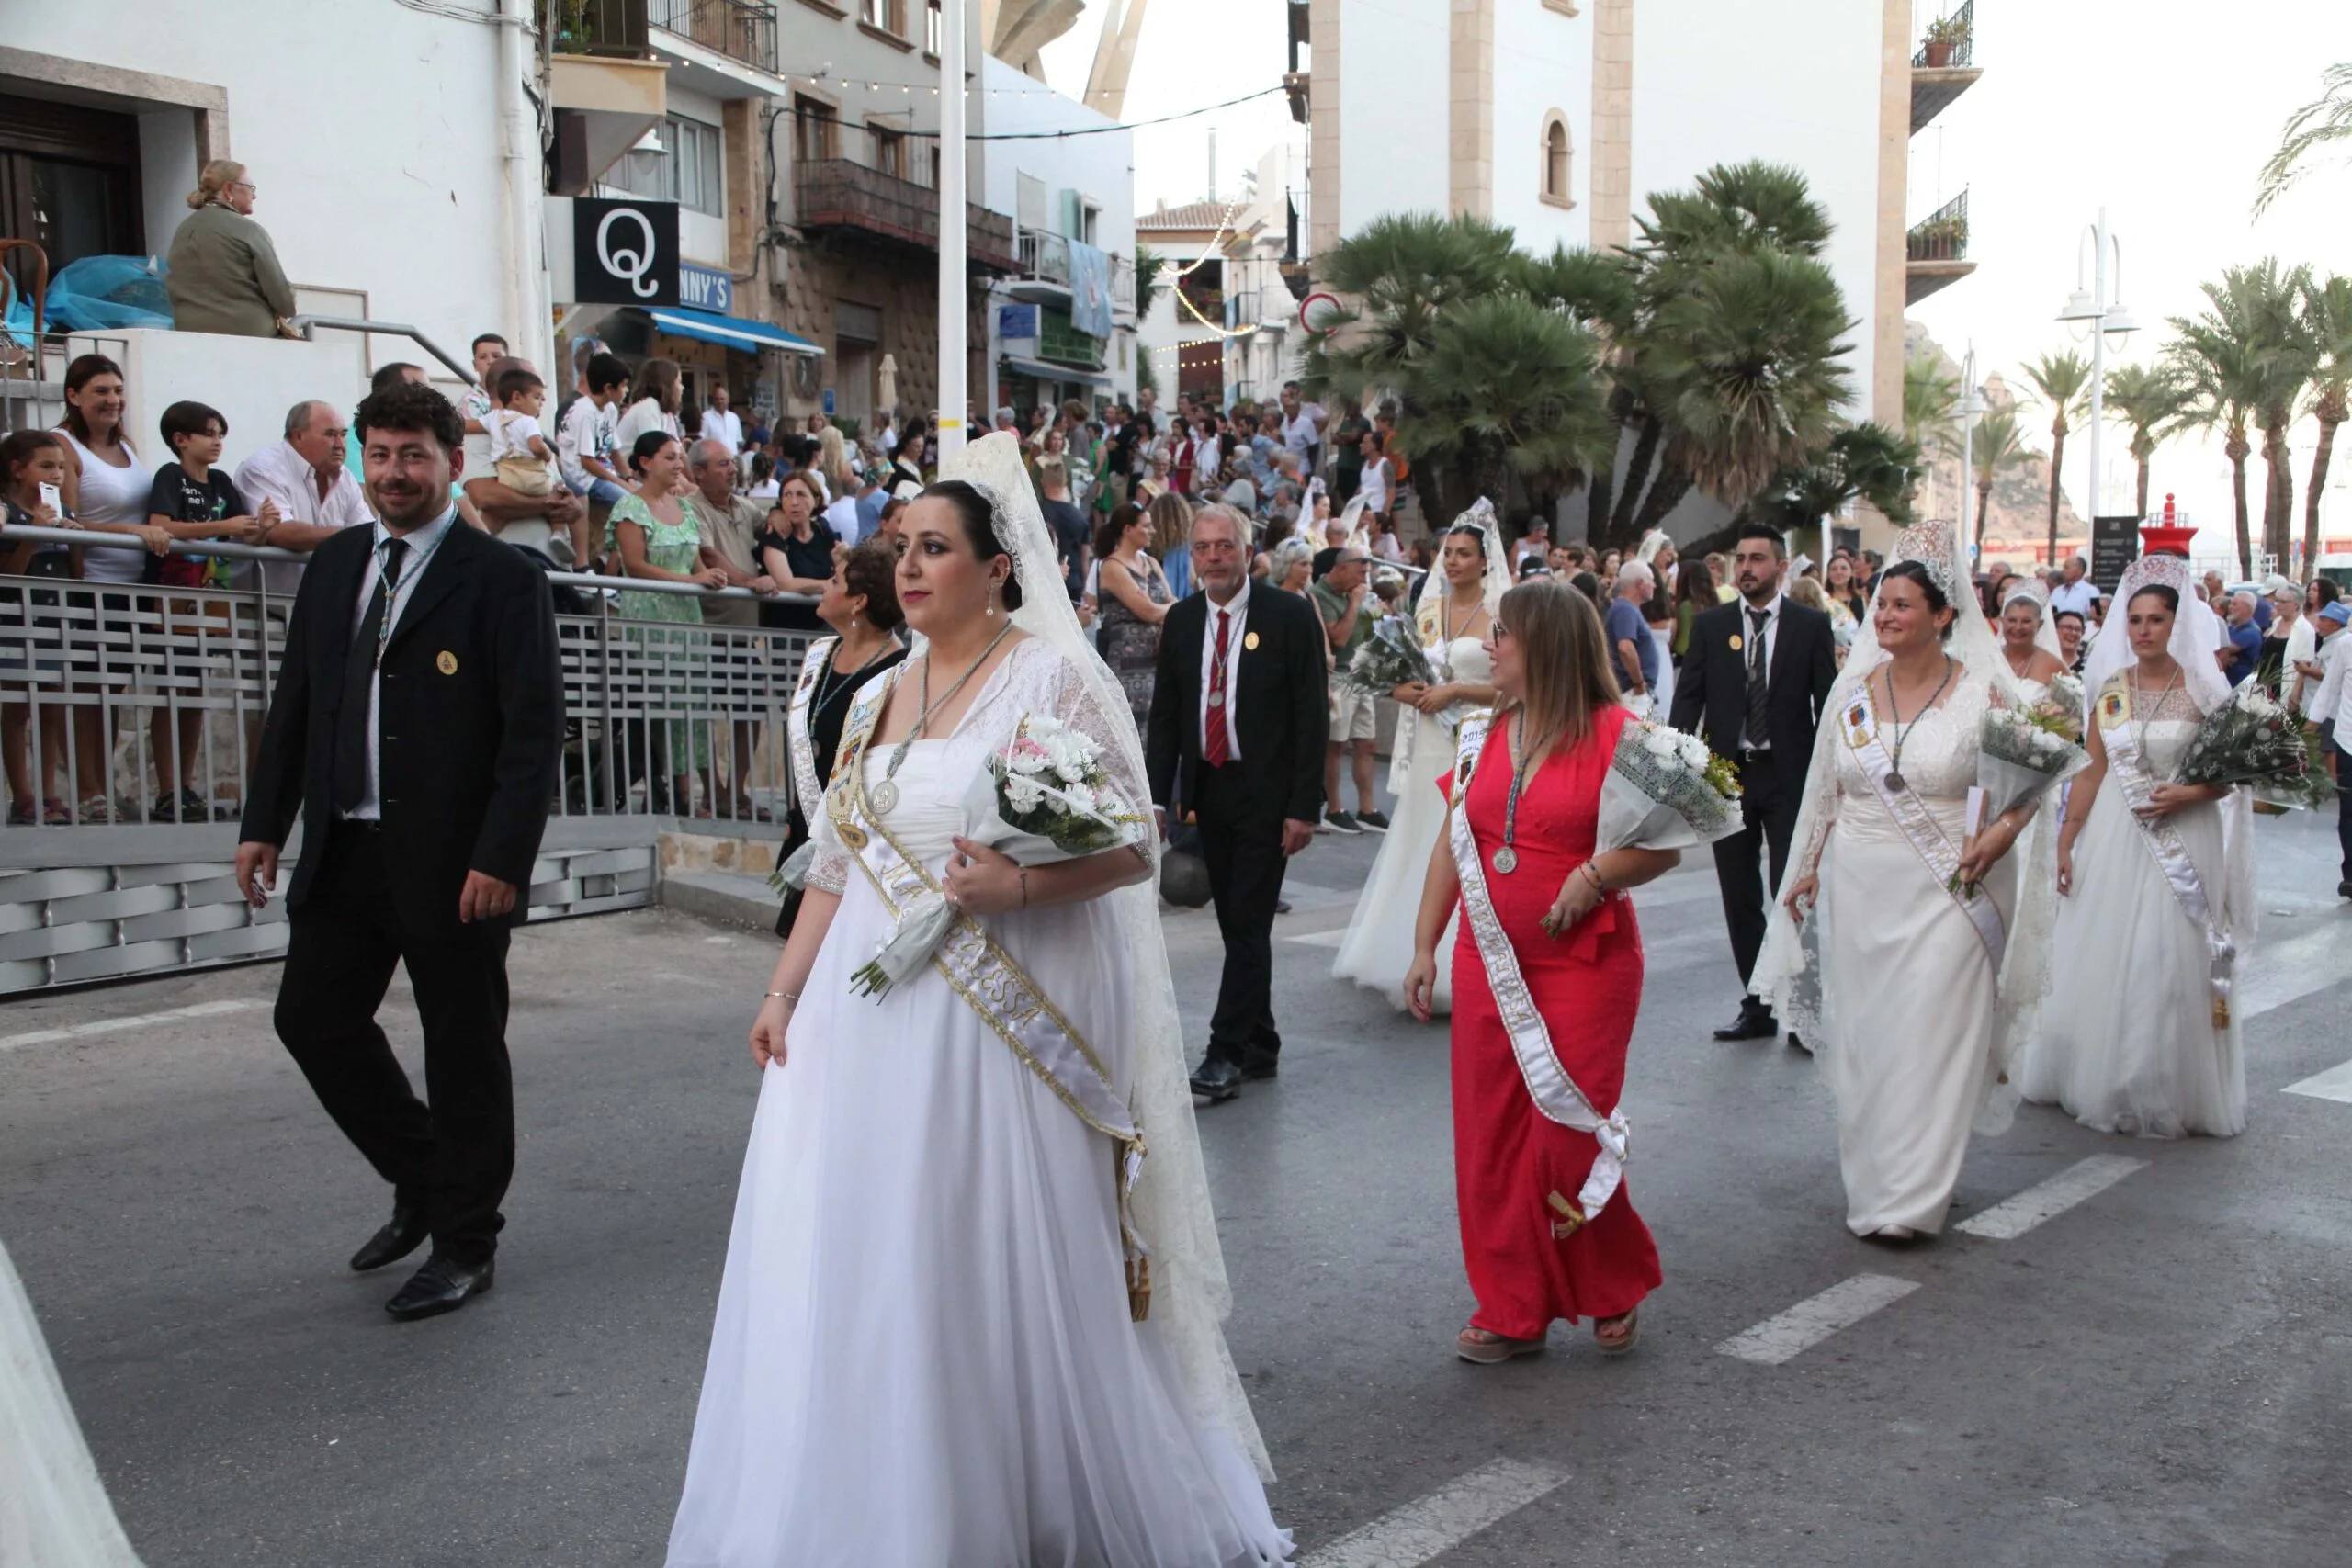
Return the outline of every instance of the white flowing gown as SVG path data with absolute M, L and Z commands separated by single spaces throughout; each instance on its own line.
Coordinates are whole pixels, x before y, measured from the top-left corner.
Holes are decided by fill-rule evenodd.
M 1433 849 L 1444 829 L 1448 809 L 1438 784 L 1456 756 L 1456 735 L 1426 716 L 1413 724 L 1406 786 L 1397 791 L 1396 812 L 1337 953 L 1332 974 L 1378 991 L 1402 1010 L 1402 983 L 1414 955 L 1414 937 L 1423 886 Z M 1453 681 L 1478 685 L 1492 683 L 1491 661 L 1479 637 L 1458 637 L 1448 645 L 1445 660 Z M 1444 956 L 1452 952 L 1458 917 L 1450 917 L 1442 940 L 1433 1011 L 1450 1013 L 1452 967 Z
M 934 969 L 923 968 L 877 999 L 853 995 L 850 978 L 892 931 L 879 897 L 826 827 L 812 886 L 846 874 L 842 898 L 786 1033 L 787 1059 L 763 1071 L 682 1499 L 670 1540 L 669 1568 L 1215 1568 L 1282 1562 L 1289 1553 L 1249 1453 L 1190 1402 L 1159 1322 L 1130 1322 L 1109 1140 L 1082 1124 Z M 1048 711 L 1099 737 L 1109 720 L 1071 691 L 1058 655 L 1033 640 L 1014 649 L 951 738 L 916 742 L 895 776 L 899 801 L 885 820 L 910 856 L 942 875 L 967 785 L 1025 711 Z M 1123 1093 L 1130 1074 L 1128 949 L 1102 899 L 988 917 L 988 929 L 1096 1049 Z M 875 747 L 865 759 L 870 790 L 895 747 Z M 1141 779 L 1118 779 L 1132 799 L 1147 799 Z
M 138 1562 L 113 1512 L 24 1291 L 4 1247 L 0 1247 L 0 1563 L 11 1568 L 138 1568 Z
M 1939 1233 L 1991 1068 L 1999 1024 L 1998 976 L 1977 929 L 1951 893 L 1936 880 L 1872 787 L 1852 746 L 1838 743 L 1834 826 L 1819 870 L 1826 1040 L 1819 1055 L 1836 1096 L 1849 1229 L 1861 1236 L 1893 1224 Z M 1966 793 L 1977 779 L 1979 730 L 1987 700 L 1984 684 L 1971 681 L 1905 732 L 1900 771 L 1955 847 L 1963 838 Z M 2014 856 L 2007 856 L 1984 886 L 2007 923 L 2013 905 Z
M 2101 1131 L 2165 1137 L 2236 1134 L 2245 1126 L 2246 1097 L 2240 1027 L 2235 1017 L 2222 1030 L 2212 1028 L 2206 937 L 2181 908 L 2110 770 L 2075 845 L 2073 892 L 2061 902 L 2056 929 L 2056 985 L 2043 1004 L 2040 1033 L 2020 1055 L 2020 1088 L 2026 1100 L 2061 1105 L 2084 1124 Z M 2220 803 L 2202 803 L 2172 814 L 2170 818 L 2227 931 L 2234 922 Z M 2156 781 L 2173 777 L 2201 721 L 2184 694 L 2176 694 L 2172 717 L 2150 716 L 2143 735 L 2143 764 Z

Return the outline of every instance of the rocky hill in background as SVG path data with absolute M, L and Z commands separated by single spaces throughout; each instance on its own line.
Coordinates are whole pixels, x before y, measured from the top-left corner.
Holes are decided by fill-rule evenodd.
M 2032 452 L 2026 460 L 2004 471 L 1996 480 L 1982 536 L 1986 542 L 1984 559 L 2007 558 L 2013 561 L 2032 558 L 2048 538 L 2049 414 L 2027 391 L 2018 394 L 1996 370 L 1984 378 L 1986 400 L 1998 407 L 2023 399 L 2020 422 Z M 1923 439 L 1930 467 L 1917 496 L 1917 513 L 1923 518 L 1958 520 L 1962 468 L 1957 449 L 1959 432 L 1956 421 L 1950 434 L 1955 449 L 1946 454 L 1931 437 Z M 1905 320 L 1905 355 L 1929 356 L 1957 383 L 1962 367 L 1917 322 Z M 2059 517 L 2060 551 L 2086 547 L 2088 529 L 2062 489 Z

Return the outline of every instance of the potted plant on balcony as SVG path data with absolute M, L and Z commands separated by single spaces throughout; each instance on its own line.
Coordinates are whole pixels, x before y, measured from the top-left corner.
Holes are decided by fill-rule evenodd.
M 1947 261 L 1963 258 L 1968 234 L 1967 219 L 1963 216 L 1956 214 L 1930 219 L 1923 222 L 1914 231 L 1911 259 L 1922 261 Z
M 1928 69 L 1940 69 L 1950 66 L 1955 55 L 1968 41 L 1970 31 L 1970 19 L 1964 12 L 1942 17 L 1931 24 L 1925 34 L 1924 44 L 1925 64 Z

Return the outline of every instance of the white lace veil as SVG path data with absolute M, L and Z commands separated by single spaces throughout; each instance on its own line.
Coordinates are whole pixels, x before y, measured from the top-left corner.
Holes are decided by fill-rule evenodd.
M 1886 658 L 1876 638 L 1876 609 L 1886 579 L 1883 573 L 1821 717 L 1789 863 L 1768 911 L 1768 932 L 1749 987 L 1776 1010 L 1784 1027 L 1802 1034 L 1819 1055 L 1836 1048 L 1835 1036 L 1826 1028 L 1820 952 L 1823 913 L 1819 904 L 1800 927 L 1781 901 L 1790 885 L 1816 869 L 1832 825 L 1837 780 L 1837 748 L 1844 736 L 1838 715 Z M 1955 528 L 1941 521 L 1913 525 L 1901 534 L 1887 565 L 1917 560 L 1956 613 L 1947 649 L 1962 670 L 1962 683 L 1984 688 L 1988 701 L 2016 702 L 2017 691 L 1993 626 L 1985 617 L 1964 568 Z M 2001 1012 L 1984 1102 L 1977 1111 L 1977 1131 L 1989 1134 L 2007 1129 L 2018 1098 L 2007 1072 L 2017 1043 L 2030 1032 L 2048 979 L 2049 943 L 2037 940 L 2009 942 L 2001 977 Z M 2038 895 L 2029 877 L 2020 879 L 2018 908 Z
M 1490 617 L 1497 612 L 1501 595 L 1512 586 L 1510 558 L 1491 502 L 1482 495 L 1436 538 L 1442 555 L 1445 536 L 1465 526 L 1477 530 L 1482 558 L 1482 605 Z M 1441 564 L 1433 563 L 1422 579 L 1413 603 L 1411 618 L 1418 639 L 1427 648 L 1439 634 L 1439 604 L 1451 591 Z M 1412 765 L 1413 739 L 1421 716 L 1417 710 L 1400 705 L 1396 735 L 1393 738 L 1389 789 L 1399 795 L 1417 786 Z
M 1157 904 L 1158 842 L 1153 841 L 1153 878 L 1108 896 L 1128 944 L 1132 980 L 1131 1109 L 1144 1134 L 1149 1153 L 1133 1198 L 1136 1225 L 1150 1251 L 1152 1294 L 1149 1325 L 1170 1348 L 1197 1416 L 1228 1432 L 1267 1481 L 1273 1478 L 1263 1443 L 1220 1327 L 1232 1305 L 1190 1094 L 1182 1034 Z M 1009 433 L 995 433 L 969 445 L 941 466 L 941 478 L 969 481 L 995 505 L 997 536 L 1012 558 L 1023 603 L 1012 616 L 1014 626 L 1056 650 L 1078 673 L 1121 747 L 1124 775 L 1139 782 L 1147 776 L 1141 741 L 1132 724 L 1129 700 L 1079 625 L 1058 564 L 1057 547 L 1031 488 L 1018 443 Z

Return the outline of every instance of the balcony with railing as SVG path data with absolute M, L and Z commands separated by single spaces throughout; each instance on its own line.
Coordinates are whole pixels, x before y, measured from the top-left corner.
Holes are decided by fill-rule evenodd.
M 772 0 L 650 0 L 652 25 L 721 54 L 737 63 L 773 74 L 775 70 L 775 6 Z
M 936 252 L 941 229 L 938 191 L 844 158 L 803 161 L 795 167 L 794 185 L 798 226 L 805 231 L 845 231 Z M 1015 272 L 1022 266 L 1011 218 L 967 202 L 967 259 L 972 265 L 1000 272 Z
M 1963 0 L 1961 6 L 1928 25 L 1912 62 L 1911 128 L 1915 135 L 1978 79 L 1983 73 L 1973 62 L 1973 0 Z
M 1019 265 L 1007 288 L 1012 298 L 1026 302 L 1052 304 L 1067 307 L 1074 297 L 1069 240 L 1065 236 L 1052 231 L 1024 227 L 1016 230 L 1016 243 Z
M 551 49 L 559 55 L 586 55 L 632 59 L 644 58 L 648 51 L 648 0 L 539 0 L 540 26 L 551 28 Z
M 1976 264 L 1967 258 L 1969 236 L 1968 193 L 1964 191 L 1910 229 L 1907 235 L 1906 304 L 1913 304 L 1974 271 Z

